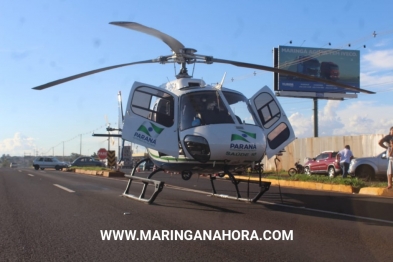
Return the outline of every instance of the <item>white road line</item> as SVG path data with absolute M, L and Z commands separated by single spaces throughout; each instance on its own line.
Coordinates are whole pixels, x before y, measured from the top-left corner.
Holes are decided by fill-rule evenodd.
M 33 177 L 35 176 L 31 174 L 30 174 L 27 175 Z
M 76 192 L 72 190 L 57 184 L 52 184 L 55 186 L 68 192 L 72 193 Z

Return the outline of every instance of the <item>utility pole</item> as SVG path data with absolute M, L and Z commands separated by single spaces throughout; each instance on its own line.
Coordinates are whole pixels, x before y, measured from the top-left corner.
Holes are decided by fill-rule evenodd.
M 64 160 L 64 140 L 63 142 L 63 162 Z

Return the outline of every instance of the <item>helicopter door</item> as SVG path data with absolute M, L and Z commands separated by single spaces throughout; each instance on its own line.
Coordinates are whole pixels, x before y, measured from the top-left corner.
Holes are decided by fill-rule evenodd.
M 266 137 L 266 154 L 268 158 L 270 158 L 275 155 L 279 153 L 287 145 L 295 139 L 295 135 L 291 125 L 280 104 L 276 98 L 274 94 L 269 87 L 265 86 L 260 90 L 250 99 L 250 103 L 252 108 L 256 115 L 259 119 Z
M 177 126 L 178 120 L 178 112 L 177 114 L 178 102 L 177 97 L 169 91 L 136 81 L 132 87 L 128 101 L 127 106 L 122 133 L 122 138 L 150 149 L 153 149 L 171 156 L 178 157 L 179 152 L 178 141 L 178 130 Z

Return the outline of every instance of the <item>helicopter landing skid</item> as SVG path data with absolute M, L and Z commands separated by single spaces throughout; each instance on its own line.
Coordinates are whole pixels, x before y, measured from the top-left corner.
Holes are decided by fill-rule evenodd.
M 126 197 L 143 202 L 148 204 L 152 204 L 158 195 L 162 190 L 164 186 L 165 182 L 160 181 L 156 180 L 152 180 L 151 177 L 156 173 L 163 170 L 164 169 L 158 169 L 153 172 L 146 178 L 134 176 L 135 171 L 134 169 L 131 175 L 125 175 L 125 177 L 129 178 L 129 179 L 125 192 L 121 195 L 125 197 Z M 129 190 L 131 186 L 133 180 L 142 182 L 143 186 L 141 194 L 139 196 L 135 196 L 131 194 L 129 194 Z M 153 184 L 154 186 L 154 192 L 151 194 L 150 198 L 145 198 L 146 189 L 149 184 Z
M 262 195 L 270 189 L 271 182 L 265 182 L 259 181 L 260 191 L 254 198 L 250 199 L 249 197 L 245 198 L 242 198 L 239 191 L 238 186 L 238 184 L 242 181 L 240 180 L 236 180 L 236 178 L 230 172 L 226 172 L 230 178 L 233 184 L 235 185 L 236 191 L 237 196 L 235 197 L 221 194 L 217 194 L 213 181 L 217 178 L 210 175 L 210 179 L 213 191 L 213 192 L 212 196 L 230 199 L 248 202 L 255 203 L 259 200 Z M 249 186 L 248 188 L 247 195 L 249 195 Z

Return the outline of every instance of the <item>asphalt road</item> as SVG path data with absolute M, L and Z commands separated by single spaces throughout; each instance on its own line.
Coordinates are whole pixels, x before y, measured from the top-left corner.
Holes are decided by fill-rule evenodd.
M 255 204 L 208 196 L 211 191 L 210 181 L 202 177 L 193 177 L 188 181 L 183 181 L 177 176 L 160 173 L 153 178 L 165 181 L 166 186 L 152 206 L 121 196 L 127 184 L 126 179 L 108 178 L 49 170 L 17 169 L 1 168 L 0 176 L 0 261 L 121 261 L 126 260 L 201 261 L 344 261 L 393 261 L 392 239 L 393 233 L 393 199 L 380 197 L 334 193 L 273 187 Z M 232 232 L 235 239 L 238 232 L 249 232 L 250 240 L 203 240 L 171 240 L 162 236 L 163 232 L 182 232 L 192 232 L 193 237 L 198 232 Z M 148 232 L 160 234 L 152 240 L 126 240 L 102 239 L 102 230 L 124 230 L 128 232 Z M 227 180 L 215 181 L 217 192 L 235 196 L 233 185 Z M 240 183 L 242 196 L 247 196 L 247 187 L 250 186 L 250 196 L 258 191 L 257 186 Z M 293 239 L 276 240 L 284 232 Z M 135 182 L 132 187 L 133 192 L 142 187 Z

